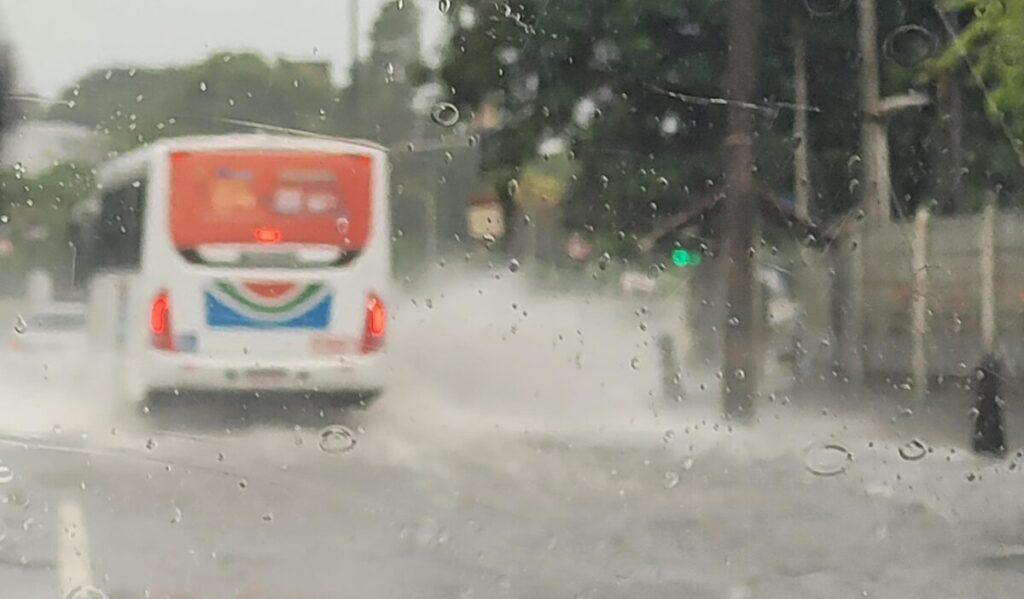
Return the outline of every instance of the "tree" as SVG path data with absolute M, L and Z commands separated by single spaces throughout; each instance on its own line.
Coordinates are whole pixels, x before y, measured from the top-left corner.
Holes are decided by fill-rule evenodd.
M 971 18 L 954 43 L 947 51 L 940 62 L 940 66 L 949 68 L 966 57 L 976 74 L 978 83 L 989 88 L 986 105 L 990 115 L 997 119 L 1006 119 L 1009 126 L 1018 134 L 1024 131 L 1024 23 L 1024 4 L 1017 2 L 1005 2 L 993 0 L 947 0 L 944 7 L 952 11 L 970 11 Z
M 341 95 L 341 103 L 345 108 L 345 115 L 340 119 L 343 131 L 348 135 L 375 140 L 386 145 L 415 139 L 422 128 L 418 126 L 421 121 L 411 109 L 417 85 L 413 75 L 420 63 L 420 14 L 414 3 L 389 3 L 382 6 L 371 35 L 371 52 L 366 60 L 354 64 L 351 70 L 351 84 Z
M 114 150 L 126 150 L 163 137 L 193 134 L 219 133 L 253 129 L 248 123 L 323 133 L 337 132 L 343 113 L 338 106 L 338 93 L 331 81 L 327 64 L 279 61 L 272 64 L 253 54 L 217 53 L 201 63 L 179 68 L 147 69 L 125 68 L 101 69 L 86 75 L 62 94 L 63 104 L 54 105 L 48 117 L 89 126 L 109 136 Z
M 0 260 L 7 277 L 12 273 L 22 274 L 36 268 L 51 271 L 60 292 L 70 282 L 71 254 L 66 226 L 73 207 L 94 191 L 94 171 L 89 167 L 73 163 L 60 163 L 30 178 L 18 169 L 5 169 L 0 172 L 0 197 L 4 203 L 3 219 L 6 237 L 12 244 L 14 252 Z

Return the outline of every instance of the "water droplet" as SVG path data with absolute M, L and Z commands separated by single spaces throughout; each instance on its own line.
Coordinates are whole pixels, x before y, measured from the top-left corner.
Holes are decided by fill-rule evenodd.
M 199 85 L 199 89 L 203 92 L 207 92 L 207 85 L 205 81 L 200 81 Z
M 146 450 L 152 451 L 153 450 L 157 447 L 157 445 L 156 441 L 152 438 L 148 438 L 145 445 Z
M 834 17 L 840 15 L 850 7 L 852 0 L 804 0 L 804 4 L 811 16 L 819 18 L 826 17 Z
M 855 178 L 850 180 L 848 187 L 849 194 L 855 194 L 858 189 L 860 185 L 860 181 Z
M 6 464 L 0 461 L 0 484 L 5 484 L 12 481 L 14 477 L 13 470 Z
M 663 435 L 662 439 L 664 443 L 668 443 L 674 438 L 675 434 L 676 433 L 672 430 L 670 429 L 665 431 Z
M 734 327 L 739 326 L 740 322 L 740 320 L 738 317 L 732 316 L 727 321 L 730 326 Z
M 656 181 L 658 186 L 664 189 L 668 187 L 669 183 L 668 179 L 662 176 L 663 177 L 658 177 L 657 181 Z
M 687 471 L 691 470 L 694 464 L 694 460 L 691 458 L 687 458 L 683 463 L 683 471 Z
M 633 357 L 630 362 L 630 366 L 633 370 L 637 370 L 639 368 L 640 362 L 639 358 L 635 357 Z
M 13 331 L 18 334 L 23 334 L 27 331 L 28 327 L 26 322 L 21 314 L 17 314 L 15 322 Z
M 100 589 L 91 585 L 85 585 L 76 587 L 70 591 L 68 593 L 65 599 L 109 599 L 108 595 Z
M 976 16 L 980 18 L 997 18 L 1002 16 L 1005 12 L 1005 3 L 1001 0 L 988 0 L 975 5 L 974 11 Z
M 804 463 L 806 469 L 811 473 L 822 476 L 832 476 L 844 473 L 848 465 L 853 459 L 852 453 L 843 446 L 832 443 L 814 444 L 805 452 Z
M 742 369 L 738 369 L 733 372 L 735 380 L 745 380 L 746 376 L 746 372 Z
M 609 184 L 609 179 L 606 175 L 601 175 L 600 177 L 600 181 L 601 187 L 606 190 Z
M 673 489 L 679 484 L 680 480 L 680 476 L 675 472 L 668 471 L 664 473 L 663 482 L 663 486 L 667 489 Z
M 249 486 L 247 480 L 243 478 L 238 481 L 238 485 L 240 489 L 245 489 Z
M 452 5 L 451 0 L 438 0 L 438 9 L 441 13 L 446 14 L 451 10 Z
M 352 430 L 342 425 L 335 424 L 326 427 L 320 432 L 319 443 L 320 449 L 326 453 L 335 454 L 351 451 L 358 443 Z
M 917 439 L 913 439 L 900 447 L 898 451 L 901 458 L 910 461 L 915 461 L 925 457 L 928 451 L 927 446 L 921 441 Z
M 271 523 L 273 520 L 273 514 L 268 512 L 262 515 L 262 521 L 266 523 Z
M 918 65 L 934 53 L 938 46 L 938 41 L 935 35 L 925 28 L 918 25 L 904 25 L 892 31 L 885 39 L 883 43 L 883 51 L 888 58 L 897 64 L 904 67 L 912 67 Z
M 519 189 L 519 182 L 513 178 L 508 181 L 507 189 L 509 196 L 514 198 L 517 194 Z
M 520 265 L 519 261 L 516 259 L 512 259 L 509 263 L 508 267 L 509 271 L 513 273 L 518 272 Z
M 350 222 L 348 218 L 343 216 L 336 219 L 336 228 L 339 234 L 345 234 L 349 231 Z

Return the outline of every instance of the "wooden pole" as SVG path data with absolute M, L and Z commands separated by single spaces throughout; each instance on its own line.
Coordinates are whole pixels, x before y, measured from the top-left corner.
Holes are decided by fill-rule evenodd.
M 754 358 L 761 349 L 752 346 L 756 314 L 753 304 L 752 290 L 753 270 L 752 248 L 757 199 L 753 174 L 753 137 L 754 113 L 745 105 L 755 100 L 758 0 L 729 0 L 727 5 L 729 50 L 726 78 L 727 96 L 731 102 L 728 115 L 728 130 L 725 145 L 727 155 L 725 224 L 727 228 L 725 245 L 726 297 L 723 408 L 726 416 L 747 421 L 753 417 L 753 396 L 757 388 L 756 373 L 753 368 Z
M 996 311 L 994 286 L 995 288 L 995 227 L 996 205 L 995 194 L 989 192 L 983 210 L 981 226 L 979 233 L 980 245 L 980 305 L 982 344 L 984 353 L 988 354 L 993 352 L 995 344 L 995 317 Z
M 912 248 L 913 290 L 912 301 L 912 380 L 914 394 L 919 399 L 923 399 L 928 389 L 928 369 L 926 353 L 928 278 L 927 259 L 929 210 L 922 204 L 916 211 L 914 225 L 914 234 Z
M 810 142 L 807 111 L 805 107 L 809 106 L 806 57 L 806 37 L 803 22 L 795 17 L 792 26 L 793 31 L 794 93 L 794 103 L 797 107 L 794 114 L 794 168 L 795 212 L 799 218 L 808 219 L 810 212 L 810 203 L 812 190 L 809 165 L 809 146 Z

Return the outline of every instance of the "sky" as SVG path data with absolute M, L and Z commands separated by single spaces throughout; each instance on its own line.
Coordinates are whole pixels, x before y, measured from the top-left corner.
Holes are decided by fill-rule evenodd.
M 17 91 L 51 98 L 88 71 L 109 66 L 162 66 L 194 62 L 218 50 L 253 50 L 268 57 L 283 57 L 299 60 L 322 60 L 332 62 L 336 81 L 344 82 L 351 59 L 348 36 L 351 0 L 0 0 L 0 29 L 12 47 L 18 71 Z M 442 39 L 443 22 L 434 0 L 401 0 L 408 4 L 417 3 L 424 18 L 424 48 L 429 58 Z M 389 0 L 360 0 L 361 55 L 368 53 L 369 33 L 380 6 Z

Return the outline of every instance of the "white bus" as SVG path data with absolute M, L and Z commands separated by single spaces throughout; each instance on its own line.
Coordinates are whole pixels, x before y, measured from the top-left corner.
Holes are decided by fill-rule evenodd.
M 167 139 L 125 154 L 99 169 L 97 197 L 77 210 L 71 232 L 76 257 L 75 282 L 88 291 L 88 324 L 94 374 L 107 391 L 137 401 L 193 391 L 246 391 L 324 392 L 355 399 L 375 396 L 384 387 L 388 289 L 391 282 L 387 158 L 384 148 L 365 142 L 254 135 Z

